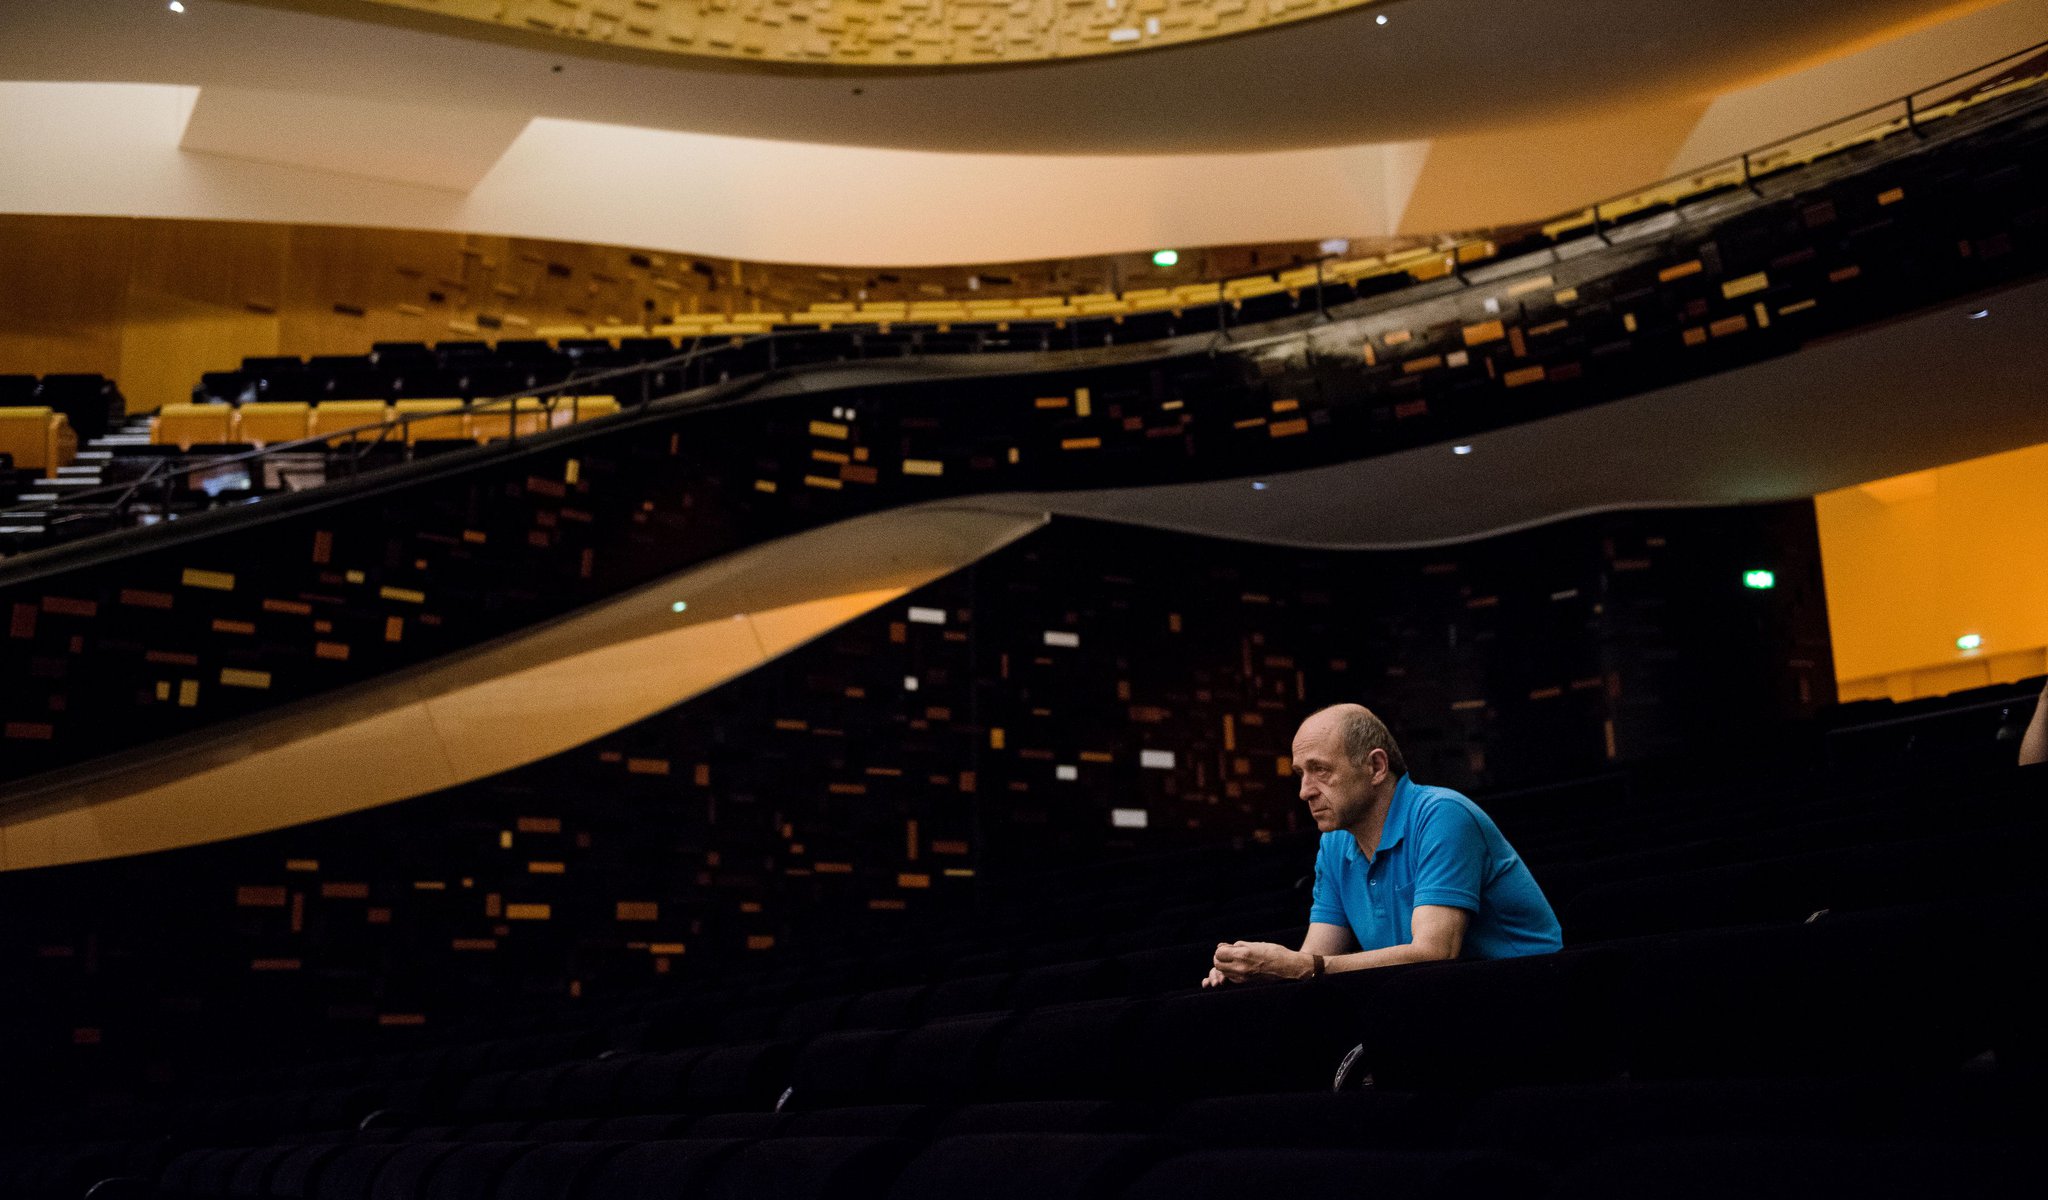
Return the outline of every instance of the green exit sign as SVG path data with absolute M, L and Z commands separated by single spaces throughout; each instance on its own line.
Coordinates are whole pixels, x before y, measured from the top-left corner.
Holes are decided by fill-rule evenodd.
M 1761 590 L 1767 590 L 1775 587 L 1775 574 L 1768 570 L 1749 570 L 1744 573 L 1743 581 L 1746 588 Z

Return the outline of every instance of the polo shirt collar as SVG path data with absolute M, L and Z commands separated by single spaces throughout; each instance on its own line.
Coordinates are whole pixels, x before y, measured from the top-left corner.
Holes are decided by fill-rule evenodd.
M 1417 786 L 1412 782 L 1412 776 L 1404 773 L 1398 780 L 1392 796 L 1374 857 L 1391 849 L 1400 843 L 1404 835 Z

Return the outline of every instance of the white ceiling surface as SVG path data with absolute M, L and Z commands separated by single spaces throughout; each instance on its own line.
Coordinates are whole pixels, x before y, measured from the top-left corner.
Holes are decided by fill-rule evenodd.
M 1406 0 L 1383 28 L 1362 12 L 1200 45 L 1070 63 L 917 73 L 763 70 L 530 46 L 218 0 L 188 0 L 181 16 L 154 0 L 0 4 L 0 211 L 283 221 L 447 230 L 600 242 L 760 261 L 886 266 L 1009 261 L 1176 246 L 1377 235 L 1429 226 L 1430 212 L 1408 212 L 1418 187 L 1434 206 L 1473 163 L 1431 153 L 1431 136 L 1491 131 L 1570 146 L 1545 173 L 1545 197 L 1611 192 L 1620 151 L 1613 139 L 1569 136 L 1634 109 L 1706 116 L 1656 123 L 1654 162 L 1706 157 L 1815 122 L 2048 35 L 2048 0 L 1958 6 L 1943 0 L 1723 0 L 1711 7 L 1665 0 Z M 1449 203 L 1458 218 L 1526 219 L 1527 189 L 1502 189 L 1496 206 Z M 1877 45 L 1904 20 L 1947 15 L 1970 11 Z M 181 104 L 190 125 L 165 127 Z
M 1590 511 L 1788 500 L 2048 441 L 2048 282 L 2035 282 L 1811 346 L 1794 354 L 1610 404 L 1473 437 L 1462 457 L 1447 443 L 1332 467 L 1262 476 L 1266 489 L 1253 490 L 1250 479 L 1150 488 L 980 497 L 976 504 L 1000 511 L 1056 513 L 1270 543 L 1326 547 L 1389 548 L 1461 541 Z

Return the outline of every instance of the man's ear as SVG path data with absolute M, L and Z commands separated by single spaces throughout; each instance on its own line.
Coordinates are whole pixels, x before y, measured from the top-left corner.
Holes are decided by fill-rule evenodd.
M 1372 783 L 1377 784 L 1386 772 L 1390 770 L 1389 756 L 1385 750 L 1380 748 L 1374 748 L 1368 752 L 1367 771 L 1369 779 Z

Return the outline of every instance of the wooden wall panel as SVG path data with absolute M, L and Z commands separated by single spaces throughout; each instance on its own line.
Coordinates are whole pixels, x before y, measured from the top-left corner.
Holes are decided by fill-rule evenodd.
M 0 373 L 113 372 L 118 368 L 121 329 L 124 317 L 126 267 L 130 238 L 129 223 L 89 219 L 0 216 L 0 279 Z
M 1181 270 L 1155 269 L 1143 256 L 904 270 L 745 264 L 610 246 L 427 231 L 150 219 L 0 216 L 0 309 L 0 373 L 97 372 L 117 379 L 134 412 L 188 399 L 202 372 L 234 370 L 245 356 L 361 355 L 379 341 L 429 342 L 533 337 L 539 329 L 660 323 L 687 314 L 785 314 L 817 303 L 994 300 L 1093 294 L 1162 286 L 1313 261 L 1308 243 L 1191 251 Z

